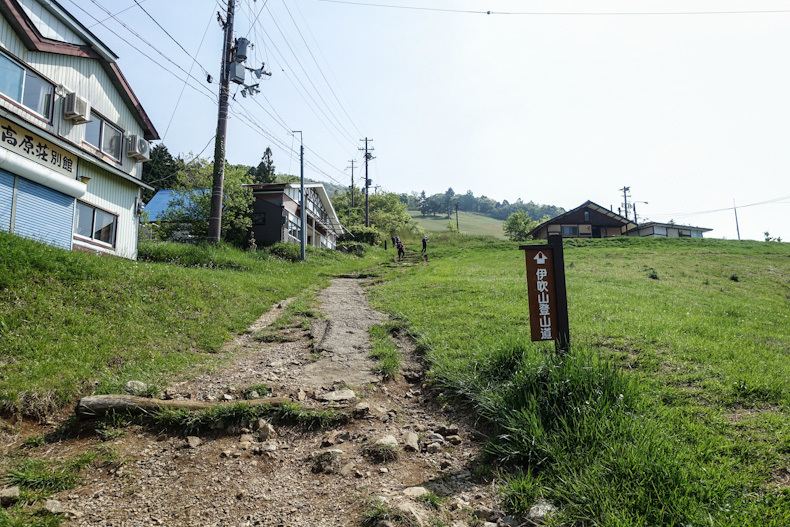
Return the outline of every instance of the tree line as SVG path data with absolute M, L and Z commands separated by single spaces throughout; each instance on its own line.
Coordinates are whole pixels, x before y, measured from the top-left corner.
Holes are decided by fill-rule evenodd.
M 476 197 L 470 189 L 464 194 L 456 194 L 450 186 L 446 192 L 427 196 L 424 190 L 420 193 L 400 194 L 400 200 L 407 205 L 408 210 L 419 210 L 422 215 L 436 215 L 445 214 L 449 217 L 457 205 L 459 211 L 478 213 L 504 221 L 514 213 L 519 212 L 525 213 L 533 220 L 539 220 L 547 216 L 554 217 L 565 212 L 563 208 L 552 205 L 537 204 L 532 201 L 526 202 L 519 198 L 511 204 L 507 199 L 499 202 L 484 195 Z

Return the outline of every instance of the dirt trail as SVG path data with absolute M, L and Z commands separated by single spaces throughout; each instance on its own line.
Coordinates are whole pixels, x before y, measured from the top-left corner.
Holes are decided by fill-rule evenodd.
M 261 343 L 252 332 L 238 337 L 225 348 L 239 352 L 238 358 L 224 369 L 169 388 L 166 396 L 213 400 L 238 397 L 240 389 L 265 382 L 272 390 L 272 396 L 286 396 L 310 408 L 356 409 L 353 421 L 339 428 L 309 431 L 296 427 L 277 427 L 267 440 L 255 435 L 254 428 L 229 427 L 188 443 L 185 439 L 133 426 L 122 436 L 105 442 L 119 451 L 124 463 L 108 467 L 89 466 L 85 485 L 54 495 L 70 513 L 69 526 L 151 526 L 360 526 L 374 499 L 382 498 L 394 512 L 390 520 L 370 521 L 365 525 L 396 526 L 408 525 L 462 527 L 477 525 L 514 525 L 518 523 L 494 510 L 496 501 L 491 485 L 473 475 L 481 446 L 471 428 L 435 404 L 434 398 L 425 392 L 418 358 L 409 340 L 396 339 L 404 358 L 401 376 L 385 383 L 370 371 L 368 327 L 388 318 L 369 307 L 358 279 L 338 279 L 318 295 L 319 307 L 325 318 L 314 320 L 310 329 L 286 328 L 279 335 L 290 342 Z M 370 446 L 388 435 L 397 442 L 398 460 L 378 463 L 368 455 Z M 96 437 L 56 444 L 49 450 L 54 457 L 100 442 Z M 285 304 L 263 317 L 251 328 L 257 330 L 271 323 L 285 308 Z M 354 399 L 342 399 L 352 389 Z M 342 400 L 329 401 L 335 394 Z

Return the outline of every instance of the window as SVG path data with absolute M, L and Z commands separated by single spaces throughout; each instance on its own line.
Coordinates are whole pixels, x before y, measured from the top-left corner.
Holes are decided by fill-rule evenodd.
M 30 110 L 48 119 L 51 117 L 54 86 L 1 53 L 0 54 L 0 93 L 21 104 Z
M 91 112 L 91 121 L 85 124 L 85 142 L 86 142 L 117 160 L 121 159 L 122 132 L 95 114 Z
M 117 217 L 110 213 L 96 208 L 81 202 L 77 202 L 77 218 L 75 224 L 75 234 L 99 242 L 114 246 L 115 242 Z
M 562 226 L 562 236 L 567 237 L 577 237 L 578 235 L 578 226 L 573 225 L 575 226 Z
M 285 218 L 289 235 L 294 238 L 298 240 L 300 239 L 301 233 L 300 227 L 301 221 L 299 217 L 288 212 L 287 213 L 287 218 Z
M 589 222 L 590 220 L 590 216 L 589 211 L 584 210 L 584 220 L 585 222 Z

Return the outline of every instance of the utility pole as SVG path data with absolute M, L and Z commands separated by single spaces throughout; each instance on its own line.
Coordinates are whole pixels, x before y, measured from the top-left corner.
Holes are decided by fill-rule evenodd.
M 456 218 L 456 222 L 457 232 L 460 233 L 459 223 L 458 218 L 458 203 L 455 203 L 454 205 Z
M 300 198 L 301 220 L 300 238 L 301 248 L 301 261 L 306 261 L 306 230 L 307 226 L 306 219 L 306 209 L 304 183 L 304 156 L 303 135 L 301 131 L 293 131 L 292 133 L 300 133 Z
M 648 202 L 640 201 L 632 201 L 632 206 L 634 218 L 634 224 L 638 224 L 637 218 L 636 205 L 638 203 L 647 204 L 645 205 L 649 204 Z
M 354 171 L 355 165 L 354 167 L 355 160 L 351 160 L 350 162 L 351 166 L 351 199 L 350 203 L 352 208 L 354 207 Z
M 628 221 L 629 218 L 628 193 L 630 191 L 630 187 L 625 186 L 621 189 L 617 189 L 623 192 L 624 200 L 623 204 L 623 208 L 625 212 L 625 216 Z
M 228 0 L 227 16 L 224 22 L 225 36 L 222 55 L 219 98 L 218 121 L 215 143 L 212 192 L 208 232 L 208 242 L 217 244 L 221 238 L 222 210 L 225 163 L 225 152 L 229 99 L 230 62 L 232 62 L 233 32 L 233 27 L 235 4 L 235 0 Z
M 369 148 L 368 143 L 374 140 L 367 138 L 359 140 L 365 142 L 365 149 L 364 147 L 365 155 L 365 219 L 366 227 L 370 227 L 369 214 L 369 188 L 371 180 L 369 179 L 368 174 L 369 173 L 368 168 L 369 161 L 374 158 L 370 152 L 375 149 Z M 361 147 L 359 150 L 363 150 Z
M 735 216 L 736 225 L 736 229 L 739 242 L 741 239 L 739 229 L 739 225 L 738 221 L 736 203 L 735 205 L 735 201 L 733 198 L 733 208 Z

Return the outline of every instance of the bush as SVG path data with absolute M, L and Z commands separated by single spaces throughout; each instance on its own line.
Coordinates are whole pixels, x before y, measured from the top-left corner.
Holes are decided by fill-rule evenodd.
M 374 228 L 355 225 L 350 227 L 348 233 L 344 233 L 338 240 L 342 242 L 346 242 L 365 243 L 369 245 L 380 245 L 382 242 L 382 234 Z
M 299 245 L 281 242 L 270 246 L 267 250 L 271 255 L 279 258 L 293 262 L 301 261 L 301 246 Z
M 367 250 L 367 246 L 363 243 L 349 242 L 341 242 L 337 244 L 337 249 L 343 252 L 357 256 L 363 256 Z

